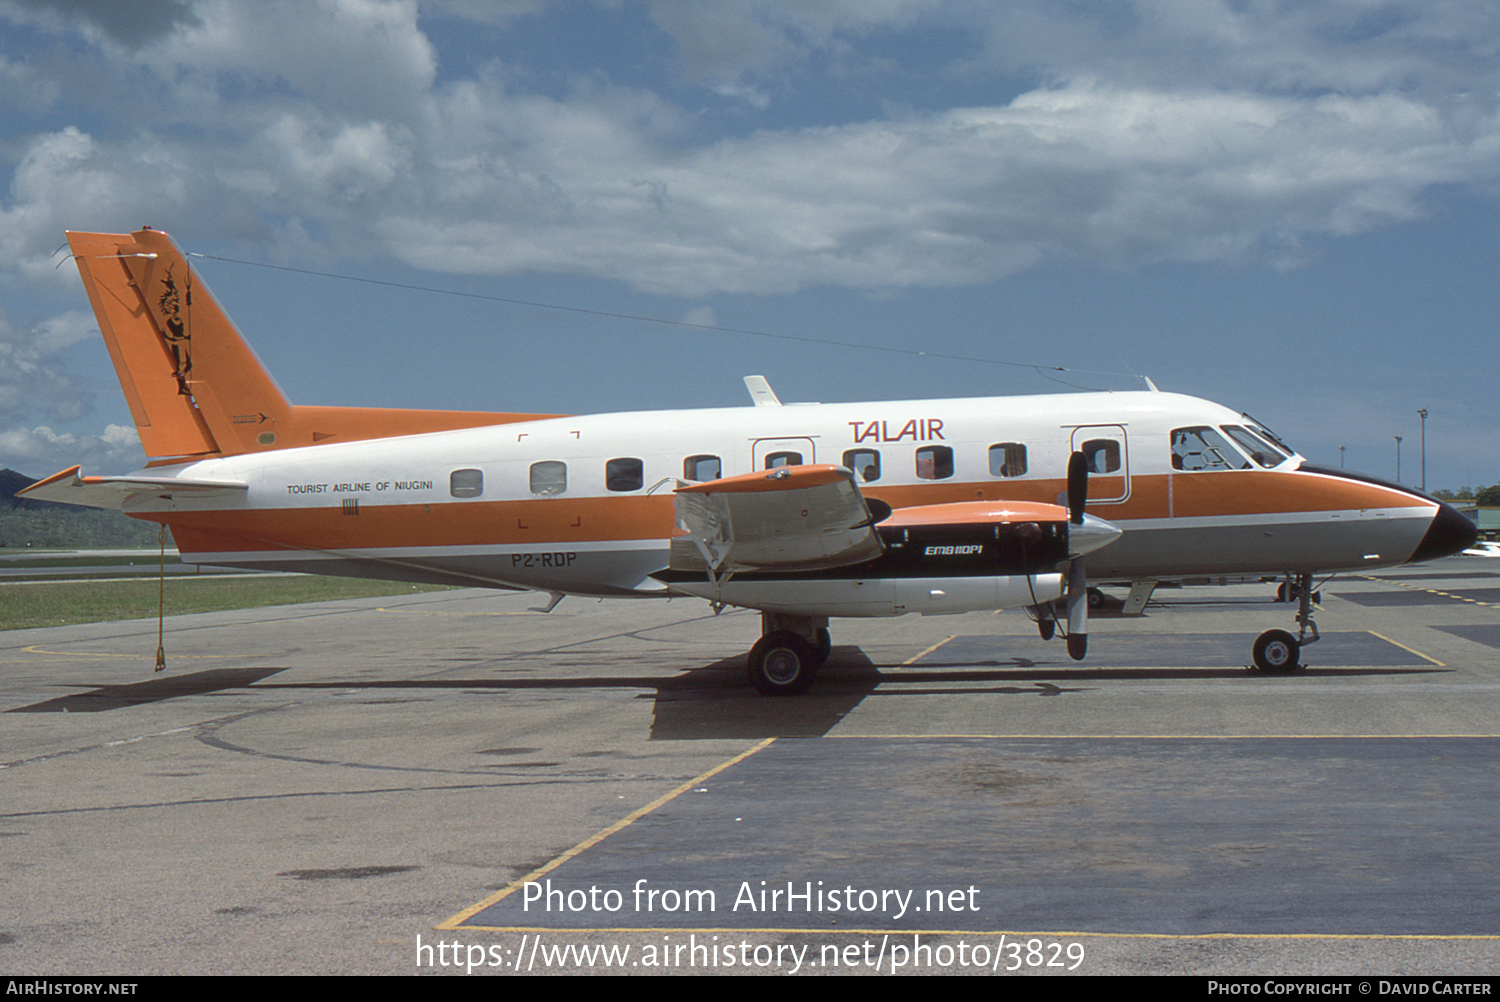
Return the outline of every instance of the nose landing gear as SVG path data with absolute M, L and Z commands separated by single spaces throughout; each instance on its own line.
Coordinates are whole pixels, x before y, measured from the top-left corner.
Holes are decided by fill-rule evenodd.
M 1256 639 L 1252 649 L 1252 658 L 1255 669 L 1268 674 L 1283 674 L 1292 672 L 1304 667 L 1299 661 L 1301 648 L 1320 639 L 1312 613 L 1312 604 L 1321 593 L 1313 593 L 1311 572 L 1297 575 L 1291 587 L 1278 594 L 1278 600 L 1289 592 L 1295 596 L 1299 604 L 1296 620 L 1299 625 L 1299 634 L 1295 637 L 1285 630 L 1270 630 L 1263 633 Z

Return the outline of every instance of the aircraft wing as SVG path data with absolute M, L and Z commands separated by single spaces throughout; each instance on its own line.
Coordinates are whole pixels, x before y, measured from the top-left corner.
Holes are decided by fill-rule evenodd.
M 95 508 L 124 510 L 133 499 L 148 497 L 168 499 L 189 496 L 197 498 L 227 498 L 247 492 L 248 484 L 237 481 L 190 480 L 166 477 L 126 476 L 107 477 L 79 475 L 81 467 L 74 466 L 19 491 L 15 496 Z
M 687 533 L 673 541 L 671 566 L 675 570 L 710 570 L 717 574 L 745 570 L 768 571 L 799 571 L 839 567 L 873 560 L 883 552 L 870 508 L 847 468 L 830 465 L 802 465 L 746 474 L 676 489 L 675 498 L 677 521 Z

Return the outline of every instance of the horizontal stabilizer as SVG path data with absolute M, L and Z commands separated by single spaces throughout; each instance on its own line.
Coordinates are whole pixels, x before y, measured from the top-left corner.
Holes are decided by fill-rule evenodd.
M 237 481 L 190 480 L 165 477 L 121 476 L 115 477 L 79 476 L 80 466 L 74 466 L 17 492 L 18 497 L 103 509 L 124 510 L 134 499 L 155 498 L 168 499 L 184 497 L 203 498 L 226 498 L 245 494 L 248 484 Z
M 803 465 L 752 473 L 679 488 L 675 494 L 677 520 L 688 534 L 673 541 L 672 566 L 673 570 L 709 570 L 719 573 L 747 570 L 794 571 L 840 567 L 875 559 L 883 552 L 870 510 L 847 468 L 829 465 Z

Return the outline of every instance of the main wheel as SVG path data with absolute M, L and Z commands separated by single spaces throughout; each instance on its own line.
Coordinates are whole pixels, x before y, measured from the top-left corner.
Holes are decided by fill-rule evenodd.
M 747 661 L 747 674 L 750 682 L 761 694 L 771 696 L 797 695 L 805 692 L 812 682 L 819 662 L 813 646 L 799 634 L 789 631 L 776 631 L 762 637 L 750 651 Z
M 1055 634 L 1055 620 L 1049 616 L 1043 615 L 1037 622 L 1039 633 L 1043 640 L 1051 640 Z
M 1269 630 L 1259 636 L 1253 645 L 1252 654 L 1255 667 L 1264 673 L 1289 673 L 1299 668 L 1300 643 L 1289 633 L 1282 630 Z
M 815 631 L 816 641 L 812 646 L 814 658 L 814 668 L 820 668 L 826 661 L 831 652 L 832 643 L 830 631 L 826 628 L 819 628 Z
M 1100 589 L 1091 587 L 1087 591 L 1087 602 L 1089 610 L 1099 610 L 1103 608 L 1106 602 L 1106 596 Z

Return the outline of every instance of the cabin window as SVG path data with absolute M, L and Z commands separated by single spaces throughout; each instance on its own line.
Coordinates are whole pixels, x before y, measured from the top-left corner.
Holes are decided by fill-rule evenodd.
M 453 471 L 450 475 L 450 495 L 456 498 L 465 498 L 482 496 L 483 490 L 483 476 L 482 471 L 475 469 L 462 469 Z
M 1095 474 L 1105 474 L 1120 471 L 1122 464 L 1120 442 L 1110 439 L 1096 439 L 1085 442 L 1080 450 L 1086 458 L 1088 472 Z
M 1251 465 L 1214 429 L 1206 426 L 1174 429 L 1171 434 L 1171 462 L 1174 470 L 1191 471 L 1245 469 Z
M 1009 442 L 992 445 L 988 451 L 990 472 L 992 476 L 1009 478 L 1024 476 L 1028 470 L 1027 451 L 1025 444 Z
M 797 466 L 803 464 L 803 458 L 801 453 L 793 451 L 773 452 L 765 457 L 765 469 L 774 469 L 785 466 Z
M 530 491 L 536 495 L 556 495 L 564 493 L 567 487 L 567 472 L 565 463 L 558 461 L 542 461 L 530 465 Z
M 916 451 L 916 474 L 918 478 L 930 480 L 948 479 L 954 475 L 953 450 L 946 446 L 930 446 L 921 448 Z
M 684 479 L 697 482 L 706 482 L 720 479 L 722 475 L 722 467 L 720 457 L 713 455 L 696 455 L 685 458 L 684 463 Z
M 843 453 L 843 465 L 854 473 L 857 482 L 866 483 L 880 479 L 880 456 L 879 451 L 864 449 L 862 450 L 850 450 Z
M 606 487 L 611 492 L 624 492 L 638 490 L 643 486 L 644 477 L 642 460 L 634 458 L 616 458 L 608 461 L 606 465 Z

